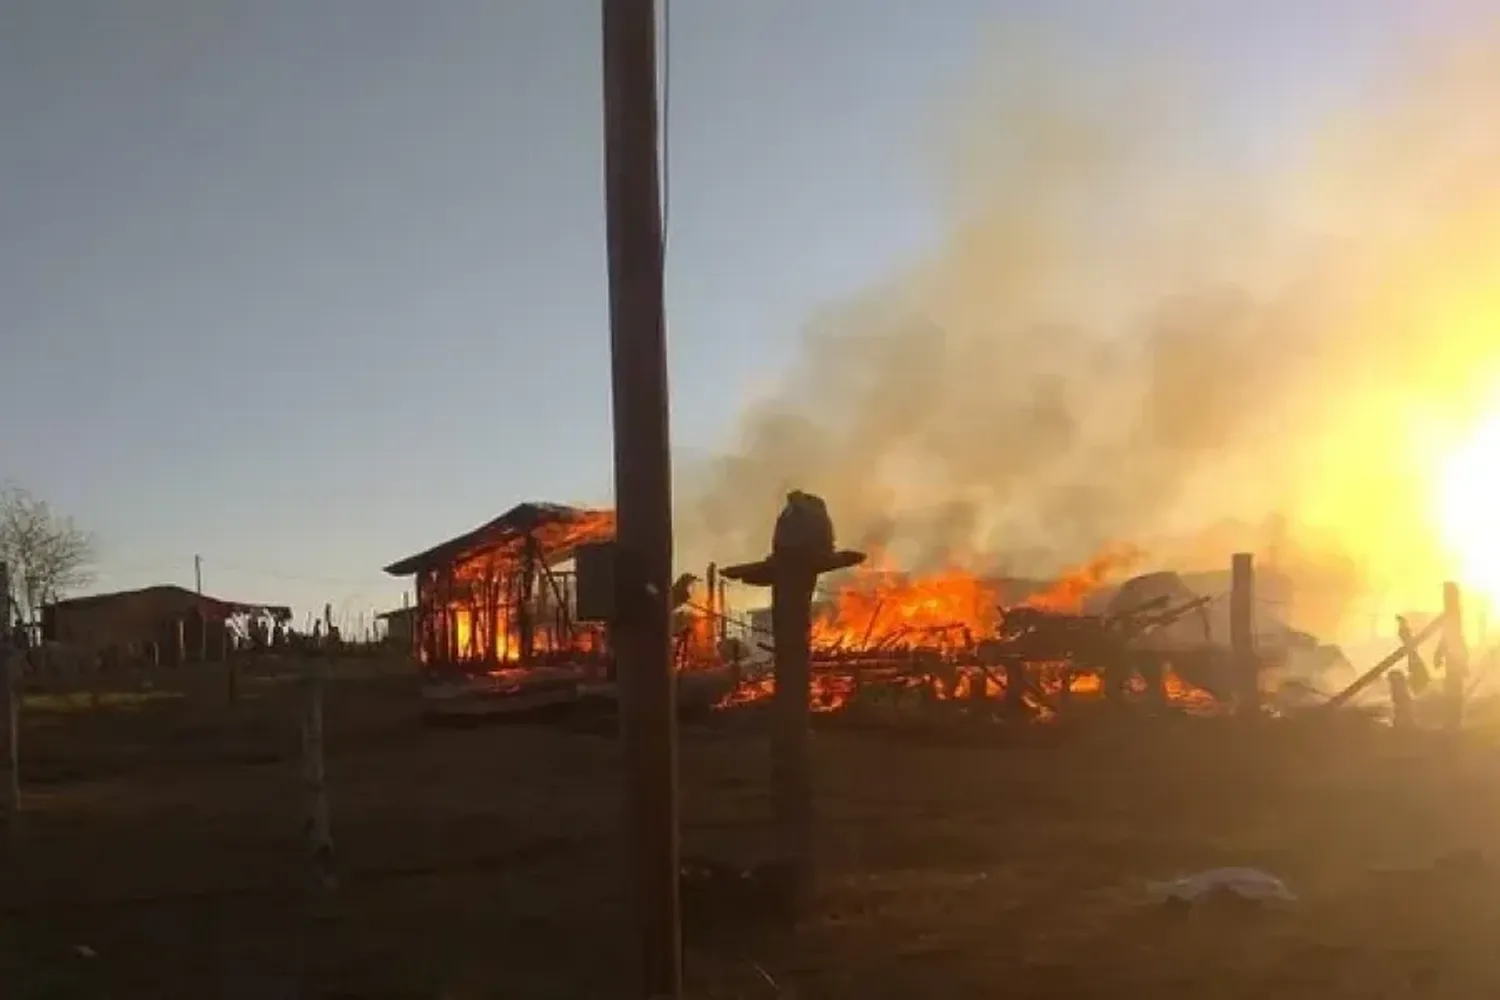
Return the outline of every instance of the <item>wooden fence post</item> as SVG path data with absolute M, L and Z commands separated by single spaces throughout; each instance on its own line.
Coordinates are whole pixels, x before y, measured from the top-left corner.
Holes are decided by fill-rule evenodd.
M 0 725 L 4 726 L 3 772 L 0 776 L 3 787 L 3 801 L 0 806 L 4 810 L 7 840 L 12 842 L 18 833 L 22 808 L 20 773 L 20 729 L 22 696 L 20 672 L 21 658 L 8 642 L 0 643 L 0 671 L 4 676 L 0 680 Z
M 974 668 L 968 676 L 969 680 L 968 700 L 976 714 L 981 714 L 987 711 L 989 707 L 987 687 L 988 680 L 987 673 L 983 668 Z
M 0 724 L 3 728 L 3 746 L 0 750 L 0 808 L 4 813 L 7 843 L 12 844 L 18 832 L 22 807 L 20 780 L 21 657 L 12 641 L 13 613 L 11 599 L 9 568 L 5 562 L 0 562 L 0 676 Z
M 1468 672 L 1468 651 L 1464 631 L 1461 593 L 1457 582 L 1446 582 L 1443 587 L 1443 630 L 1442 645 L 1444 665 L 1444 689 L 1445 725 L 1451 732 L 1457 732 L 1462 725 Z
M 306 833 L 314 874 L 323 888 L 330 889 L 335 885 L 333 865 L 333 843 L 331 833 L 331 817 L 327 791 L 324 742 L 324 701 L 327 664 L 321 656 L 313 656 L 304 680 L 305 701 L 302 724 L 303 770 L 307 814 Z
M 1397 730 L 1407 730 L 1415 727 L 1415 717 L 1413 699 L 1407 676 L 1402 671 L 1393 670 L 1387 674 L 1393 708 L 1392 723 Z
M 1249 553 L 1235 553 L 1231 560 L 1230 627 L 1231 661 L 1235 680 L 1237 713 L 1247 717 L 1258 714 L 1260 709 L 1259 666 L 1254 630 L 1254 574 L 1253 555 Z
M 788 875 L 786 903 L 795 907 L 802 899 L 812 873 L 813 804 L 809 768 L 812 603 L 819 575 L 852 567 L 866 560 L 864 553 L 835 549 L 833 524 L 823 499 L 794 490 L 774 525 L 771 554 L 760 562 L 722 568 L 719 576 L 771 590 L 775 659 L 774 669 L 771 796 L 782 869 Z

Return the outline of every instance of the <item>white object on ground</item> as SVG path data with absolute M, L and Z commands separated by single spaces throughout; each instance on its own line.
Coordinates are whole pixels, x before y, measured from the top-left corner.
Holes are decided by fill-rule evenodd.
M 1280 878 L 1258 869 L 1241 867 L 1224 867 L 1204 871 L 1163 882 L 1152 883 L 1151 891 L 1163 901 L 1173 900 L 1191 903 L 1203 897 L 1221 893 L 1230 893 L 1243 899 L 1257 901 L 1295 901 L 1296 897 Z

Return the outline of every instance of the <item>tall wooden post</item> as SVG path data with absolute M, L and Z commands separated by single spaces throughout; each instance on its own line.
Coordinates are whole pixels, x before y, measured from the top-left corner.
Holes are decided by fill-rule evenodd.
M 1443 633 L 1445 725 L 1452 731 L 1457 732 L 1462 725 L 1468 673 L 1468 651 L 1464 627 L 1461 593 L 1458 583 L 1446 582 L 1443 587 Z
M 835 549 L 832 522 L 823 499 L 794 490 L 775 524 L 771 555 L 761 562 L 723 568 L 721 576 L 754 586 L 771 587 L 773 632 L 775 647 L 771 773 L 771 796 L 781 864 L 788 878 L 789 900 L 794 906 L 810 880 L 812 864 L 812 828 L 813 814 L 809 760 L 811 677 L 810 668 L 811 606 L 818 576 L 823 573 L 860 564 L 866 558 L 862 553 Z
M 1258 714 L 1260 708 L 1259 665 L 1254 632 L 1254 576 L 1253 555 L 1249 553 L 1235 553 L 1231 560 L 1230 628 L 1231 659 L 1235 680 L 1237 708 L 1238 713 L 1247 717 Z
M 705 640 L 708 647 L 705 651 L 712 660 L 716 661 L 721 650 L 723 638 L 721 631 L 724 609 L 718 604 L 719 587 L 718 566 L 710 561 L 706 571 L 706 596 L 710 617 L 705 633 Z
M 809 879 L 812 862 L 812 802 L 809 755 L 811 679 L 810 662 L 811 605 L 818 575 L 812 567 L 791 565 L 778 574 L 772 589 L 772 625 L 776 650 L 771 769 L 771 794 L 781 860 L 788 863 L 798 889 Z
M 609 278 L 618 598 L 612 630 L 622 702 L 622 731 L 627 771 L 628 826 L 639 942 L 639 995 L 652 998 L 681 996 L 681 955 L 676 707 L 671 638 L 672 528 L 670 448 L 658 154 L 655 0 L 602 0 L 607 253 Z
M 716 606 L 720 612 L 718 637 L 719 641 L 724 643 L 728 638 L 728 627 L 726 591 L 726 581 L 721 575 L 717 587 Z

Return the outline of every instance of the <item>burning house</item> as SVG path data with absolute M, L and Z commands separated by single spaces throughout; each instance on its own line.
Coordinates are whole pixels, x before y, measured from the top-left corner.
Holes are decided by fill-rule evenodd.
M 500 666 L 537 666 L 602 658 L 606 648 L 603 627 L 576 620 L 576 586 L 571 561 L 580 546 L 613 539 L 615 527 L 614 511 L 529 502 L 522 503 L 482 526 L 385 567 L 385 572 L 398 577 L 414 577 L 416 598 L 412 623 L 413 652 L 427 669 L 483 673 Z

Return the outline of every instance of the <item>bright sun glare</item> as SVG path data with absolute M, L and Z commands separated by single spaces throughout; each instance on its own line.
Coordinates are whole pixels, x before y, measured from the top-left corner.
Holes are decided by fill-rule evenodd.
M 1444 545 L 1456 560 L 1462 579 L 1493 605 L 1500 597 L 1500 409 L 1482 420 L 1459 449 L 1450 456 L 1442 469 L 1437 499 L 1440 528 Z

